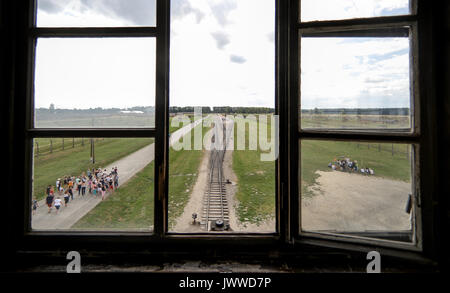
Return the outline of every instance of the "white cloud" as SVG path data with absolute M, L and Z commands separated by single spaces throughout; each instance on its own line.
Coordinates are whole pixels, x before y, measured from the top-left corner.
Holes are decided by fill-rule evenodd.
M 302 43 L 302 70 L 301 79 L 302 107 L 308 109 L 314 108 L 367 107 L 409 107 L 409 40 L 405 38 L 388 38 L 352 39 L 324 38 L 303 38 Z
M 155 39 L 151 38 L 124 39 L 112 38 L 51 39 L 46 38 L 38 40 L 36 52 L 35 87 L 35 99 L 36 107 L 48 107 L 53 102 L 57 108 L 75 108 L 80 109 L 101 107 L 106 109 L 115 107 L 122 108 L 136 106 L 150 106 L 155 104 Z
M 275 47 L 272 36 L 275 28 L 275 0 L 243 0 L 235 1 L 217 0 L 212 4 L 211 0 L 172 0 L 170 80 L 170 101 L 172 106 L 274 106 L 275 84 Z M 52 102 L 61 107 L 128 107 L 154 104 L 154 86 L 155 76 L 154 43 L 138 40 L 107 38 L 66 40 L 50 39 L 40 40 L 37 53 L 36 82 L 36 106 L 47 107 Z M 303 38 L 302 49 L 302 106 L 306 108 L 321 107 L 396 107 L 409 106 L 409 75 L 408 38 L 337 39 L 319 38 L 311 42 Z M 38 24 L 52 26 L 71 26 L 81 22 L 83 26 L 111 26 L 134 25 L 131 9 L 123 15 L 116 13 L 107 13 L 105 9 L 86 9 L 80 6 L 80 0 L 68 0 L 60 1 L 46 0 L 46 9 L 38 11 Z M 314 18 L 320 13 L 326 17 L 374 16 L 407 6 L 407 0 L 339 1 L 335 0 L 303 1 L 303 12 Z M 226 13 L 217 13 L 221 6 L 228 7 Z
M 361 1 L 349 0 L 301 0 L 301 17 L 302 21 L 325 20 L 333 20 L 353 18 L 370 17 L 398 14 L 406 14 L 409 10 L 409 0 L 365 0 Z

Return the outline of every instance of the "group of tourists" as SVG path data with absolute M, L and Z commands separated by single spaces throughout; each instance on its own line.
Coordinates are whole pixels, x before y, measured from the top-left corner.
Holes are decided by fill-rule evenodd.
M 106 193 L 110 192 L 111 194 L 119 185 L 118 167 L 113 167 L 111 171 L 93 168 L 92 170 L 88 170 L 80 176 L 65 176 L 56 180 L 55 186 L 49 185 L 46 189 L 46 204 L 48 207 L 48 213 L 51 213 L 52 207 L 56 207 L 56 212 L 57 214 L 63 204 L 66 208 L 70 201 L 74 200 L 74 193 L 78 193 L 78 197 L 84 197 L 87 193 L 96 197 L 100 196 L 104 201 Z M 38 206 L 38 201 L 34 198 L 32 204 L 33 215 L 35 214 Z
M 374 170 L 370 168 L 358 168 L 358 163 L 355 159 L 353 162 L 350 158 L 336 159 L 336 157 L 333 161 L 328 164 L 328 167 L 332 169 L 332 170 L 336 170 L 350 172 L 358 172 L 358 171 L 363 174 L 372 175 L 374 175 Z

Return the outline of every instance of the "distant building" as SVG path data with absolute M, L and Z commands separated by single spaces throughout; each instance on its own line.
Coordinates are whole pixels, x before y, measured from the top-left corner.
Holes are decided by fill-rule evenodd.
M 133 111 L 124 110 L 120 111 L 120 113 L 127 114 L 144 114 L 144 112 L 142 111 Z

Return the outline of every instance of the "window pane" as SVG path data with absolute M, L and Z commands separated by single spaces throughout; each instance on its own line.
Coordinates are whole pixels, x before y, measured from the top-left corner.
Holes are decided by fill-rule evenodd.
M 274 157 L 264 161 L 266 152 L 275 151 L 275 139 L 261 138 L 258 146 L 258 124 L 261 132 L 271 133 L 277 129 L 272 121 L 274 109 L 275 59 L 274 31 L 275 27 L 275 0 L 230 1 L 186 1 L 176 0 L 171 2 L 171 47 L 170 94 L 172 131 L 201 119 L 201 124 L 194 126 L 190 133 L 185 133 L 180 145 L 173 139 L 169 157 L 169 231 L 189 233 L 214 232 L 275 232 L 275 166 Z M 202 113 L 194 115 L 194 106 L 200 107 Z M 218 142 L 217 149 L 211 149 L 214 142 Z M 178 118 L 175 114 L 188 114 Z M 171 141 L 175 136 L 175 132 L 171 132 Z M 194 224 L 193 214 L 198 215 Z M 269 114 L 264 122 L 263 114 Z
M 149 231 L 153 230 L 154 212 L 154 147 L 152 138 L 35 138 L 34 146 L 33 192 L 31 206 L 32 229 L 37 230 L 130 230 Z M 52 193 L 54 198 L 49 198 L 47 193 Z M 47 199 L 50 203 L 49 209 Z
M 356 128 L 360 129 L 371 128 L 409 129 L 411 124 L 410 91 L 410 63 L 409 54 L 410 50 L 408 38 L 301 38 L 301 128 Z
M 36 51 L 35 91 L 35 127 L 52 128 L 64 127 L 83 128 L 154 127 L 155 83 L 155 38 L 48 38 L 38 40 Z
M 136 26 L 156 26 L 156 0 L 87 0 L 37 0 L 37 27 L 113 27 Z
M 384 16 L 404 15 L 410 13 L 409 0 L 366 0 L 362 1 L 346 0 L 301 0 L 301 21 L 340 20 L 340 19 L 361 18 Z
M 411 242 L 412 241 L 414 209 L 407 211 L 409 196 L 412 192 L 411 172 L 412 164 L 412 146 L 407 144 L 348 142 L 305 140 L 301 142 L 301 222 L 303 231 L 323 232 L 372 237 Z

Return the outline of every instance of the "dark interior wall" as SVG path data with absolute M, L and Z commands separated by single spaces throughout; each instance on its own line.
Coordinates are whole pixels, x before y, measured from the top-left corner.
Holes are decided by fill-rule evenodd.
M 24 252 L 16 254 L 18 248 L 16 228 L 20 227 L 21 215 L 14 211 L 20 211 L 23 204 L 23 198 L 14 191 L 17 184 L 23 184 L 19 177 L 23 174 L 22 166 L 24 161 L 23 134 L 23 119 L 15 117 L 13 113 L 23 113 L 21 97 L 25 94 L 23 88 L 26 83 L 23 72 L 26 68 L 23 57 L 26 50 L 18 38 L 17 24 L 20 19 L 26 18 L 23 9 L 25 0 L 18 1 L 0 1 L 0 17 L 2 42 L 0 42 L 0 65 L 1 125 L 8 156 L 4 157 L 2 162 L 3 184 L 0 218 L 4 232 L 1 238 L 8 248 L 5 252 L 3 269 L 30 264 L 58 262 L 64 258 L 59 251 L 65 251 L 67 247 L 62 245 L 57 251 L 46 251 L 41 254 Z M 432 79 L 432 89 L 433 95 L 436 99 L 436 130 L 438 134 L 436 149 L 430 150 L 437 153 L 439 171 L 427 176 L 435 176 L 436 188 L 434 223 L 433 229 L 436 239 L 436 250 L 435 259 L 440 265 L 442 270 L 448 270 L 449 263 L 450 231 L 450 89 L 450 1 L 430 1 L 433 5 L 430 31 L 432 34 L 431 39 L 433 43 L 430 60 L 433 64 Z M 184 246 L 162 246 L 153 252 L 146 249 L 141 249 L 144 254 L 149 253 L 145 258 L 138 251 L 132 256 L 123 251 L 121 256 L 116 258 L 122 263 L 132 260 L 141 260 L 148 261 L 155 258 L 152 254 L 159 254 L 159 260 L 169 259 L 169 255 L 173 253 L 171 260 L 191 257 L 208 259 L 212 261 L 230 256 L 226 253 L 226 246 L 213 250 L 207 250 L 192 254 L 187 253 L 187 248 L 194 246 L 190 244 Z M 236 253 L 235 258 L 256 259 L 257 254 L 260 259 L 269 259 L 263 255 L 270 255 L 270 259 L 277 259 L 280 254 L 274 250 L 265 250 L 264 246 L 258 249 L 248 246 L 247 253 L 243 250 L 240 255 Z M 310 264 L 313 267 L 319 260 L 323 267 L 334 262 L 333 258 L 325 256 L 331 251 L 314 249 L 310 247 L 304 254 L 298 253 L 299 256 L 313 257 Z M 99 262 L 106 261 L 112 261 L 112 256 L 106 252 L 98 258 Z M 287 255 L 294 255 L 298 252 L 287 247 Z M 342 262 L 341 256 L 335 258 L 337 263 Z M 112 250 L 120 251 L 120 247 L 113 247 Z M 45 242 L 40 249 L 45 250 Z M 338 255 L 332 251 L 331 255 Z M 20 264 L 15 263 L 20 260 Z
M 438 204 L 438 208 L 440 228 L 439 230 L 441 258 L 442 258 L 441 267 L 445 270 L 450 264 L 450 203 L 450 1 L 437 1 L 443 4 L 436 12 L 436 40 L 437 48 L 435 54 L 436 58 L 437 70 L 436 87 L 437 85 L 438 117 L 439 136 L 438 153 L 440 160 L 439 176 L 440 196 Z

